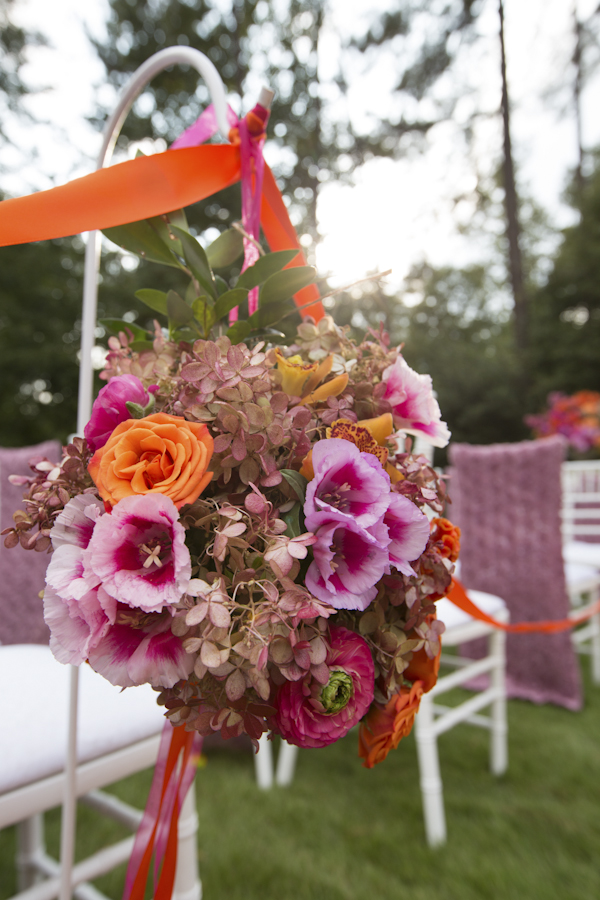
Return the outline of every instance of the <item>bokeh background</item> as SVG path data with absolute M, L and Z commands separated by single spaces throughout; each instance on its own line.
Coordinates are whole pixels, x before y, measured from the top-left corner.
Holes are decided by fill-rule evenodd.
M 318 267 L 324 291 L 391 268 L 391 276 L 353 287 L 327 301 L 337 321 L 360 332 L 382 323 L 415 369 L 432 374 L 443 413 L 456 440 L 478 443 L 515 440 L 529 435 L 522 416 L 542 410 L 548 391 L 600 390 L 600 174 L 599 170 L 600 18 L 598 0 L 431 0 L 85 0 L 2 0 L 0 7 L 0 191 L 5 198 L 49 187 L 92 170 L 100 142 L 99 130 L 127 76 L 154 51 L 173 44 L 191 45 L 208 54 L 222 75 L 236 113 L 250 109 L 264 83 L 276 91 L 265 154 L 276 174 L 306 253 Z M 74 431 L 84 241 L 79 237 L 0 250 L 0 445 L 16 447 Z M 163 150 L 200 112 L 209 99 L 195 72 L 177 68 L 159 75 L 139 98 L 120 138 L 117 158 Z M 138 287 L 164 287 L 164 273 L 105 244 L 99 313 L 145 323 L 148 313 L 132 295 Z M 188 211 L 194 230 L 209 240 L 240 215 L 239 189 L 233 188 Z M 103 329 L 98 327 L 97 363 L 102 364 Z

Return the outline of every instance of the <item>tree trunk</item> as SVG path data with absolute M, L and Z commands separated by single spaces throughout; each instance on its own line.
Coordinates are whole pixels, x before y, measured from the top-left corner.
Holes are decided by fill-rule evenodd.
M 518 351 L 522 353 L 528 348 L 528 313 L 523 271 L 522 255 L 520 245 L 520 229 L 518 213 L 518 203 L 514 171 L 510 130 L 510 116 L 506 69 L 506 61 L 504 37 L 504 11 L 503 0 L 499 0 L 499 9 L 500 27 L 499 31 L 501 55 L 503 138 L 503 170 L 506 216 L 506 234 L 508 242 L 509 268 L 514 304 L 515 340 Z
M 578 156 L 575 174 L 577 189 L 581 193 L 584 186 L 583 165 L 584 151 L 583 151 L 581 105 L 582 75 L 582 25 L 578 17 L 576 0 L 574 0 L 573 9 L 573 21 L 575 41 L 575 46 L 573 56 L 573 62 L 575 69 L 575 75 L 573 89 L 573 95 Z

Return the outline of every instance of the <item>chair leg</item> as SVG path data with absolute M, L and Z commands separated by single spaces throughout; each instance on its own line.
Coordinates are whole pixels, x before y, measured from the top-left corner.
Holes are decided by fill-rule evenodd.
M 201 900 L 202 894 L 202 887 L 198 872 L 197 845 L 198 818 L 196 811 L 195 793 L 194 784 L 192 784 L 184 801 L 181 811 L 178 826 L 178 849 L 176 875 L 173 896 L 173 900 Z
M 289 786 L 292 782 L 294 776 L 298 747 L 290 744 L 282 739 L 279 750 L 276 774 L 276 783 L 280 786 Z
M 492 774 L 501 775 L 507 770 L 508 762 L 505 675 L 506 634 L 502 631 L 497 630 L 489 637 L 489 651 L 498 661 L 491 673 L 491 684 L 498 692 L 498 697 L 492 704 L 491 712 L 490 755 L 490 767 Z
M 267 790 L 271 788 L 273 784 L 273 768 L 272 743 L 268 739 L 266 733 L 263 733 L 259 740 L 259 749 L 255 756 L 255 770 L 258 787 L 263 790 Z
M 45 854 L 44 827 L 43 814 L 39 813 L 17 824 L 17 850 L 16 861 L 18 884 L 19 891 L 23 891 L 38 883 L 43 877 L 42 873 L 37 868 L 35 864 L 35 858 Z
M 443 787 L 440 773 L 436 734 L 434 728 L 434 715 L 432 698 L 425 694 L 421 699 L 420 709 L 416 717 L 415 727 L 425 827 L 427 841 L 430 846 L 437 846 L 446 842 L 446 827 L 443 796 Z
M 591 638 L 591 666 L 592 680 L 594 684 L 600 684 L 600 613 L 599 613 L 592 617 L 591 621 L 593 628 L 593 632 Z

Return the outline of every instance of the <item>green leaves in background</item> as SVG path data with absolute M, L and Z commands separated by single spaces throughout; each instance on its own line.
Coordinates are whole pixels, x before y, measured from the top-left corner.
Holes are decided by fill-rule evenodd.
M 269 304 L 285 301 L 290 298 L 296 293 L 316 280 L 316 269 L 311 266 L 299 266 L 277 272 L 269 277 L 260 290 L 259 297 L 259 306 L 263 307 Z
M 218 295 L 216 283 L 204 249 L 194 237 L 182 229 L 177 227 L 173 227 L 172 231 L 180 241 L 184 258 L 193 276 L 198 282 L 215 301 Z
M 130 322 L 121 319 L 113 318 L 101 318 L 98 323 L 112 333 L 117 334 L 122 331 L 125 332 L 130 331 L 135 341 L 143 341 L 148 340 L 149 332 L 145 329 Z
M 271 276 L 282 269 L 298 255 L 299 250 L 286 250 L 267 254 L 261 257 L 251 266 L 244 271 L 238 279 L 236 287 L 242 287 L 249 290 L 262 284 Z

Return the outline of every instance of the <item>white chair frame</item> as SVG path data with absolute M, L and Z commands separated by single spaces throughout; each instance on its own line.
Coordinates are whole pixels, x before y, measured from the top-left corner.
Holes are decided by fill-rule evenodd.
M 3 795 L 0 799 L 0 820 L 2 827 L 18 822 L 19 846 L 18 861 L 20 884 L 26 890 L 15 896 L 22 900 L 70 900 L 74 890 L 78 900 L 98 900 L 103 896 L 86 881 L 109 871 L 129 857 L 134 839 L 130 838 L 100 852 L 75 866 L 73 862 L 75 839 L 77 798 L 81 796 L 89 804 L 133 828 L 139 824 L 141 813 L 96 789 L 155 763 L 160 735 L 83 765 L 77 764 L 77 724 L 79 669 L 72 666 L 70 680 L 69 717 L 65 772 Z M 227 121 L 227 102 L 224 85 L 212 62 L 200 51 L 187 47 L 172 47 L 156 53 L 137 70 L 125 86 L 114 112 L 105 125 L 97 169 L 109 165 L 122 125 L 137 96 L 157 73 L 174 64 L 191 65 L 204 78 L 212 98 L 220 133 L 226 140 L 229 128 Z M 99 232 L 93 231 L 88 234 L 85 259 L 80 369 L 78 400 L 77 433 L 82 434 L 91 414 L 93 383 L 92 355 L 97 311 L 97 289 L 101 242 Z M 190 790 L 184 804 L 179 824 L 178 862 L 174 895 L 175 900 L 201 900 L 201 883 L 198 876 L 196 846 L 197 819 L 194 803 L 194 791 Z M 62 811 L 60 864 L 48 857 L 43 846 L 42 811 L 59 805 L 62 799 Z M 46 881 L 35 884 L 41 873 L 50 877 Z
M 440 677 L 432 690 L 422 696 L 419 712 L 416 717 L 415 729 L 426 835 L 429 846 L 438 846 L 446 841 L 447 833 L 437 740 L 440 735 L 462 722 L 490 730 L 490 771 L 499 776 L 506 771 L 508 763 L 505 674 L 506 656 L 505 650 L 506 636 L 504 631 L 475 620 L 446 630 L 442 639 L 443 647 L 452 647 L 483 637 L 488 637 L 488 655 L 476 661 L 458 656 L 442 654 L 441 663 L 456 669 L 451 674 Z M 485 673 L 490 673 L 490 687 L 456 706 L 448 707 L 437 704 L 435 700 L 441 695 Z M 504 608 L 494 613 L 496 619 L 505 623 L 509 620 L 508 609 Z M 478 605 L 477 591 L 469 591 L 469 597 Z M 489 707 L 490 715 L 482 715 L 481 711 Z

